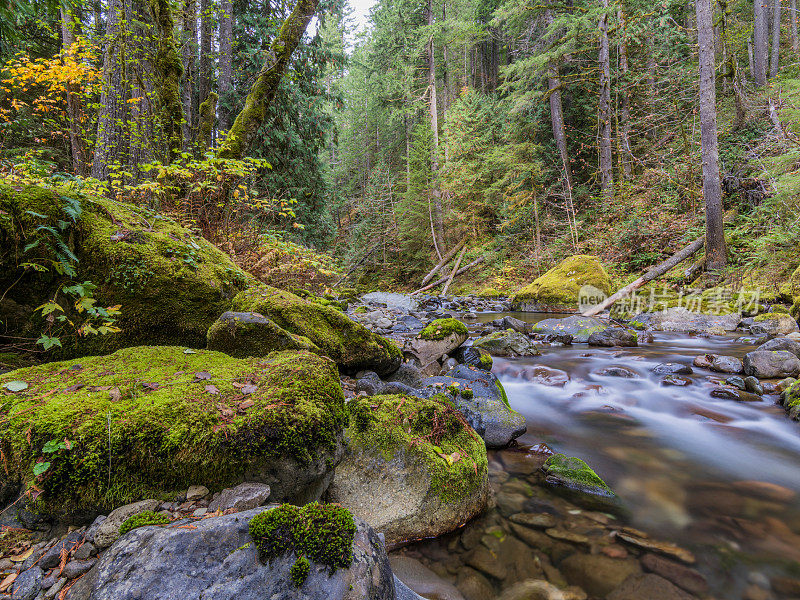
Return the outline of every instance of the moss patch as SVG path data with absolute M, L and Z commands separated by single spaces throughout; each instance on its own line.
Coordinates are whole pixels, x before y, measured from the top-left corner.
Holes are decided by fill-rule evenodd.
M 290 571 L 290 576 L 294 585 L 299 587 L 305 580 L 310 570 L 310 561 L 327 566 L 331 575 L 339 568 L 348 568 L 353 560 L 353 541 L 357 530 L 352 514 L 347 510 L 337 505 L 329 504 L 320 504 L 315 502 L 301 507 L 286 504 L 263 512 L 252 518 L 249 524 L 249 531 L 263 559 L 268 560 L 292 552 L 298 557 Z
M 390 373 L 398 368 L 402 359 L 402 352 L 393 342 L 373 333 L 360 324 L 353 321 L 337 309 L 307 301 L 291 293 L 261 284 L 242 292 L 233 299 L 234 310 L 245 312 L 256 312 L 266 316 L 286 331 L 309 339 L 344 370 L 348 372 L 370 369 L 382 374 Z
M 139 527 L 146 526 L 167 524 L 170 522 L 170 518 L 166 515 L 152 511 L 144 511 L 126 519 L 121 525 L 119 531 L 121 537 L 130 531 Z
M 189 354 L 176 347 L 144 347 L 121 350 L 109 356 L 85 358 L 22 369 L 0 376 L 0 442 L 9 479 L 13 484 L 34 484 L 32 469 L 47 441 L 69 439 L 72 447 L 52 456 L 52 466 L 36 484 L 44 492 L 38 500 L 48 512 L 59 514 L 63 510 L 117 506 L 150 497 L 164 497 L 199 483 L 216 490 L 242 481 L 246 473 L 269 471 L 275 459 L 290 456 L 302 463 L 337 447 L 347 416 L 337 370 L 330 360 L 307 352 L 276 352 L 265 358 L 235 359 L 215 351 L 193 351 Z M 2 389 L 3 382 L 20 379 L 30 385 L 25 391 L 12 393 Z
M 441 340 L 452 334 L 468 335 L 468 329 L 463 323 L 453 318 L 446 318 L 444 319 L 437 319 L 433 321 L 428 325 L 419 333 L 418 338 L 426 340 Z
M 487 457 L 484 443 L 449 400 L 440 395 L 427 399 L 414 398 L 401 395 L 391 395 L 352 399 L 347 405 L 351 418 L 347 433 L 350 443 L 362 449 L 380 453 L 385 460 L 391 460 L 399 451 L 422 461 L 431 477 L 432 490 L 445 502 L 454 501 L 467 497 L 479 488 L 487 473 Z
M 800 381 L 793 383 L 785 392 L 784 408 L 788 410 L 796 406 L 800 406 Z
M 544 304 L 565 305 L 577 305 L 579 292 L 582 286 L 589 285 L 596 287 L 606 294 L 610 294 L 612 290 L 611 280 L 597 257 L 590 255 L 576 255 L 566 259 L 514 295 L 511 301 L 516 303 L 531 301 Z
M 548 474 L 555 475 L 566 481 L 585 486 L 600 488 L 611 493 L 610 487 L 581 459 L 574 457 L 568 457 L 563 454 L 555 454 L 548 458 L 543 467 Z

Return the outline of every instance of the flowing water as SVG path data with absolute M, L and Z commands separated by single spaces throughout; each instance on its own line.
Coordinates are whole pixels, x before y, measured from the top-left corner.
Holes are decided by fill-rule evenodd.
M 493 372 L 501 378 L 512 407 L 527 417 L 528 430 L 516 451 L 490 452 L 490 473 L 495 492 L 502 494 L 499 509 L 443 539 L 421 542 L 405 550 L 451 580 L 463 584 L 464 564 L 475 566 L 475 540 L 481 531 L 513 535 L 508 517 L 520 508 L 514 505 L 514 494 L 543 501 L 559 512 L 557 503 L 541 485 L 541 475 L 530 471 L 545 459 L 535 453 L 542 443 L 555 451 L 582 458 L 618 493 L 628 511 L 625 517 L 593 532 L 569 506 L 559 508 L 565 519 L 560 527 L 573 527 L 603 543 L 583 543 L 586 552 L 600 551 L 613 527 L 631 526 L 692 551 L 698 559 L 693 566 L 707 578 L 712 598 L 755 598 L 754 588 L 775 588 L 767 598 L 800 597 L 791 580 L 800 574 L 800 425 L 788 419 L 773 395 L 756 403 L 712 398 L 708 392 L 727 376 L 695 368 L 689 386 L 662 386 L 663 376 L 650 371 L 658 364 L 667 362 L 691 365 L 694 356 L 708 352 L 742 357 L 754 347 L 732 337 L 700 337 L 678 333 L 655 333 L 653 342 L 637 348 L 598 348 L 581 345 L 544 348 L 541 356 L 510 359 L 496 358 Z M 509 315 L 531 322 L 554 316 L 527 313 L 479 314 L 478 323 Z M 511 571 L 502 579 L 478 568 L 496 593 L 513 583 Z M 552 548 L 536 548 L 537 542 L 527 540 L 536 557 L 558 564 Z M 634 378 L 603 376 L 596 371 L 611 366 L 632 370 Z M 532 463 L 530 468 L 517 468 L 526 456 Z M 635 557 L 640 551 L 627 547 Z M 520 571 L 516 578 L 531 576 Z

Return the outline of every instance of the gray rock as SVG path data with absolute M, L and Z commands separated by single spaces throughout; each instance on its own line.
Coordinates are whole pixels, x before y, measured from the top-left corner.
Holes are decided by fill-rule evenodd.
M 471 346 L 461 346 L 451 354 L 459 363 L 478 368 L 487 371 L 491 371 L 492 359 L 488 352 Z
M 733 376 L 735 377 L 730 377 L 725 380 L 725 385 L 731 386 L 740 390 L 746 391 L 746 386 L 745 382 L 743 378 L 738 376 Z
M 413 558 L 404 556 L 391 556 L 390 565 L 395 576 L 416 593 L 429 598 L 433 597 L 439 600 L 464 600 L 463 596 L 457 588 L 440 577 L 417 560 Z
M 710 393 L 711 397 L 747 402 L 761 401 L 761 397 L 752 393 L 732 387 L 716 387 Z
M 738 313 L 719 315 L 710 315 L 702 313 L 688 311 L 684 306 L 653 312 L 641 313 L 632 320 L 644 324 L 650 329 L 658 331 L 670 331 L 715 334 L 736 330 L 742 316 Z
M 508 330 L 498 331 L 477 339 L 473 343 L 473 348 L 484 350 L 493 356 L 535 356 L 540 355 L 538 348 L 534 342 L 526 335 L 513 330 L 508 328 Z
M 94 537 L 102 524 L 108 517 L 105 515 L 98 515 L 92 523 L 88 528 L 85 535 L 85 540 L 88 542 L 94 543 Z
M 40 593 L 43 576 L 42 570 L 38 565 L 33 567 L 19 574 L 13 584 L 11 596 L 12 600 L 32 600 Z
M 148 499 L 122 506 L 112 511 L 99 527 L 93 537 L 93 542 L 96 547 L 100 549 L 108 548 L 119 536 L 119 528 L 126 519 L 141 512 L 149 510 L 153 511 L 157 509 L 160 504 L 158 500 L 152 499 Z
M 67 563 L 62 571 L 62 575 L 67 579 L 74 579 L 86 573 L 93 566 L 97 559 L 93 558 L 83 560 L 72 560 Z
M 610 366 L 599 369 L 593 373 L 597 375 L 609 377 L 638 378 L 639 376 L 636 372 L 629 368 L 618 366 Z
M 407 362 L 403 362 L 396 372 L 387 378 L 387 382 L 401 383 L 411 388 L 417 388 L 421 386 L 425 377 L 422 373 L 419 368 Z
M 572 336 L 572 342 L 579 343 L 584 343 L 588 342 L 589 336 L 593 333 L 603 331 L 609 326 L 599 319 L 592 317 L 586 317 L 574 315 L 566 318 L 556 319 L 545 319 L 534 324 L 531 329 L 532 332 L 548 335 L 560 335 L 567 334 Z
M 238 512 L 254 509 L 266 503 L 271 491 L 270 486 L 262 483 L 252 482 L 245 482 L 233 488 L 223 490 L 209 505 L 209 509 L 211 512 L 232 510 Z
M 357 531 L 353 545 L 354 559 L 349 569 L 339 569 L 331 576 L 328 567 L 312 563 L 308 577 L 299 590 L 291 583 L 290 570 L 296 558 L 293 554 L 275 558 L 265 564 L 260 562 L 248 531 L 249 519 L 269 508 L 258 508 L 252 510 L 193 522 L 194 529 L 144 527 L 136 529 L 117 541 L 98 561 L 92 569 L 71 588 L 69 600 L 185 600 L 191 598 L 207 598 L 217 600 L 295 600 L 301 597 L 307 600 L 389 600 L 395 599 L 394 581 L 384 546 L 379 536 L 362 521 L 356 519 Z
M 744 382 L 746 391 L 760 395 L 764 395 L 764 389 L 763 387 L 756 377 L 750 376 L 744 377 Z
M 741 373 L 743 370 L 743 364 L 741 360 L 733 356 L 719 355 L 712 355 L 713 357 L 710 368 L 712 371 L 724 373 Z
M 768 313 L 770 314 L 761 315 L 754 320 L 750 327 L 750 332 L 754 335 L 784 335 L 800 331 L 798 327 L 798 323 L 794 318 L 787 314 L 777 313 Z
M 634 347 L 638 346 L 638 334 L 634 331 L 618 328 L 608 328 L 606 330 L 592 333 L 588 339 L 589 346 L 612 347 Z
M 97 553 L 97 550 L 93 544 L 89 542 L 85 542 L 73 553 L 73 557 L 78 560 L 84 560 L 93 556 Z
M 191 502 L 194 501 L 199 500 L 205 497 L 209 494 L 208 488 L 202 485 L 193 485 L 189 487 L 186 496 L 186 500 Z
M 789 351 L 762 351 L 756 350 L 745 355 L 744 360 L 744 373 L 749 376 L 754 376 L 760 378 L 780 378 L 800 375 L 800 359 Z
M 755 349 L 758 351 L 786 351 L 790 352 L 799 358 L 800 358 L 800 343 L 787 337 L 777 337 L 766 342 L 757 348 Z
M 67 579 L 64 577 L 59 577 L 55 582 L 46 592 L 44 595 L 44 600 L 49 600 L 56 597 L 61 590 L 65 585 L 67 583 Z
M 503 329 L 511 329 L 519 333 L 523 333 L 524 334 L 528 332 L 530 328 L 530 325 L 524 321 L 510 316 L 506 316 L 499 320 L 500 322 L 498 326 Z
M 693 370 L 690 366 L 676 363 L 660 363 L 651 369 L 651 372 L 658 374 L 663 374 L 688 375 L 693 373 Z
M 55 567 L 60 564 L 62 548 L 71 551 L 84 539 L 84 533 L 75 531 L 70 533 L 47 550 L 37 564 L 45 571 Z

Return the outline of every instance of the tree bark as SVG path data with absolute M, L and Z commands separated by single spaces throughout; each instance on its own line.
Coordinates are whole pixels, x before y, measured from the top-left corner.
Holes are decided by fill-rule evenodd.
M 77 85 L 72 83 L 66 83 L 66 95 L 67 111 L 69 122 L 69 135 L 73 169 L 75 174 L 81 176 L 86 175 L 86 150 L 80 125 L 82 109 L 82 103 L 78 93 L 79 89 Z M 65 58 L 70 54 L 72 45 L 76 42 L 77 29 L 80 24 L 63 4 L 61 10 L 62 52 Z
M 562 163 L 561 168 L 563 185 L 565 197 L 571 197 L 571 192 L 573 185 L 571 166 L 568 153 L 564 123 L 559 68 L 557 62 L 551 61 L 548 65 L 548 83 L 549 103 L 553 136 L 557 146 Z M 545 24 L 549 27 L 553 20 L 551 8 L 547 7 L 544 12 Z
M 440 252 L 444 251 L 444 230 L 442 200 L 441 191 L 438 186 L 439 156 L 439 139 L 437 95 L 434 40 L 431 32 L 427 47 L 428 77 L 430 104 L 430 123 L 433 136 L 433 143 L 431 152 L 432 189 L 434 221 L 436 241 L 435 245 Z M 426 22 L 430 28 L 434 22 L 434 15 L 431 0 L 428 0 L 426 11 Z
M 421 282 L 423 286 L 429 282 L 437 272 L 445 266 L 461 248 L 462 246 L 466 244 L 466 238 L 463 238 L 460 242 L 451 248 L 430 272 L 425 276 Z
M 607 12 L 609 1 L 603 0 L 604 11 L 599 21 L 600 39 L 600 48 L 598 61 L 600 70 L 599 111 L 599 156 L 601 179 L 601 190 L 606 200 L 612 200 L 614 195 L 613 178 L 613 163 L 611 133 L 611 90 L 610 67 L 610 54 L 608 33 Z
M 774 78 L 777 77 L 779 68 L 779 58 L 780 50 L 779 46 L 780 42 L 781 18 L 781 0 L 774 0 L 773 4 L 772 35 L 772 50 L 770 66 L 770 78 Z
M 798 42 L 797 13 L 796 0 L 790 0 L 789 15 L 792 49 L 795 55 L 797 55 L 799 51 Z
M 298 0 L 291 13 L 282 26 L 267 53 L 267 58 L 245 102 L 245 106 L 236 118 L 227 137 L 222 145 L 218 154 L 222 158 L 242 158 L 254 133 L 263 122 L 266 114 L 266 108 L 274 98 L 281 79 L 288 66 L 292 54 L 300 42 L 308 24 L 317 9 L 319 0 Z
M 169 0 L 150 0 L 148 5 L 157 34 L 155 62 L 155 70 L 161 130 L 165 147 L 163 162 L 168 165 L 182 149 L 183 106 L 180 90 L 180 83 L 183 69 L 174 34 L 175 25 Z
M 205 102 L 212 88 L 213 73 L 212 50 L 213 16 L 213 8 L 211 0 L 200 0 L 200 45 L 199 49 L 200 53 L 199 65 L 198 86 L 199 103 Z
M 621 157 L 622 167 L 624 179 L 630 179 L 632 170 L 632 154 L 630 144 L 630 96 L 628 88 L 628 59 L 626 33 L 625 14 L 621 4 L 618 13 L 619 28 L 621 35 L 619 46 L 619 61 L 621 80 L 619 84 L 621 88 L 620 126 L 618 132 L 620 137 Z
M 706 225 L 706 251 L 708 270 L 714 270 L 724 267 L 726 263 L 726 251 L 724 235 L 723 214 L 719 169 L 715 77 L 715 55 L 711 0 L 696 0 L 699 54 L 699 85 L 703 187 L 703 193 L 705 201 Z
M 232 0 L 222 0 L 219 28 L 219 67 L 218 94 L 223 103 L 219 111 L 220 115 L 219 124 L 220 129 L 226 131 L 230 129 L 231 123 L 231 115 L 227 103 L 231 101 L 228 96 L 232 90 L 232 63 L 233 9 Z
M 766 84 L 767 72 L 768 44 L 768 16 L 765 4 L 766 0 L 754 0 L 754 32 L 753 55 L 753 65 L 754 69 L 753 76 L 757 85 L 762 86 Z
M 183 131 L 183 149 L 187 150 L 193 145 L 194 137 L 193 125 L 196 121 L 197 104 L 194 93 L 197 80 L 197 7 L 196 0 L 184 0 L 182 15 L 182 47 L 183 75 L 181 92 L 184 116 Z

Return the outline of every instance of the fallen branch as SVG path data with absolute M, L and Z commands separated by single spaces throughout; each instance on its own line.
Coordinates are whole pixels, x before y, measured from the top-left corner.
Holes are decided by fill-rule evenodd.
M 454 277 L 462 274 L 476 265 L 485 261 L 485 255 L 482 255 L 474 261 L 463 267 L 454 272 L 453 278 Z M 448 280 L 448 276 L 445 276 L 433 283 L 414 291 L 409 295 L 413 295 L 427 290 L 446 282 Z
M 433 277 L 436 273 L 446 265 L 461 248 L 462 246 L 466 244 L 466 239 L 462 239 L 462 241 L 454 246 L 451 250 L 446 253 L 439 262 L 423 279 L 421 285 L 426 285 Z
M 443 290 L 442 295 L 446 295 L 449 288 L 453 280 L 456 275 L 464 255 L 467 249 L 466 245 L 462 250 L 453 268 L 453 270 Z
M 678 264 L 692 255 L 704 246 L 704 238 L 700 238 L 685 247 L 668 259 L 652 268 L 642 276 L 630 284 L 626 286 L 602 302 L 583 313 L 584 316 L 592 316 L 596 315 L 610 307 L 619 300 L 629 296 L 632 292 L 665 273 Z

